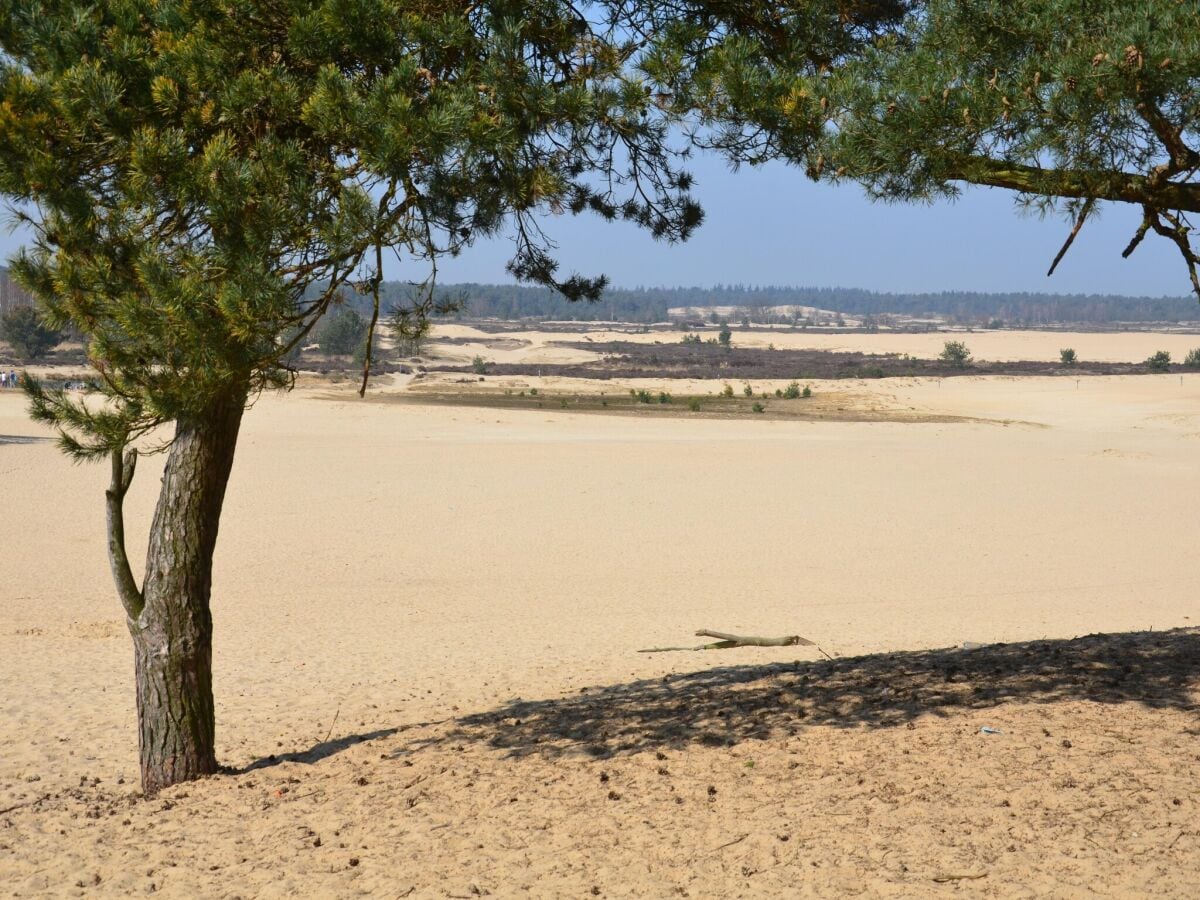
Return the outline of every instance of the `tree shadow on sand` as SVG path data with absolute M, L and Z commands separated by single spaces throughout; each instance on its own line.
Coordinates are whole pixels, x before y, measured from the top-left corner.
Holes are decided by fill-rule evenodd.
M 1195 711 L 1200 675 L 1200 629 L 1183 629 L 1159 633 L 1101 634 L 1075 639 L 989 645 L 975 649 L 885 653 L 825 661 L 749 666 L 730 666 L 589 690 L 565 699 L 512 703 L 499 709 L 459 719 L 450 739 L 485 742 L 514 756 L 579 754 L 602 758 L 657 749 L 680 749 L 690 745 L 731 746 L 744 741 L 795 733 L 809 725 L 889 728 L 903 725 L 922 716 L 948 716 L 957 711 L 991 708 L 1007 702 L 1047 704 L 1063 701 L 1088 701 L 1110 704 L 1136 703 L 1155 708 Z
M 312 764 L 342 752 L 359 744 L 389 737 L 405 729 L 393 727 L 368 732 L 350 735 L 323 741 L 306 750 L 263 757 L 241 768 L 232 770 L 237 775 L 290 762 Z

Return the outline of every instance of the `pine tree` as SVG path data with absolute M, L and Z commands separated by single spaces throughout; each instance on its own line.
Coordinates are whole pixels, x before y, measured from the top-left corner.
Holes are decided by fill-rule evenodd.
M 223 501 L 246 404 L 263 390 L 291 385 L 288 357 L 343 291 L 366 292 L 374 310 L 366 340 L 364 386 L 377 319 L 384 253 L 398 253 L 425 275 L 440 259 L 507 225 L 517 237 L 511 272 L 520 279 L 553 286 L 572 299 L 595 298 L 604 279 L 559 275 L 535 216 L 542 209 L 629 219 L 665 240 L 684 238 L 701 220 L 685 174 L 675 170 L 660 109 L 626 67 L 629 49 L 564 2 L 339 0 L 335 2 L 175 0 L 35 0 L 0 4 L 0 187 L 36 237 L 12 263 L 14 275 L 36 295 L 52 326 L 71 324 L 85 336 L 97 387 L 84 401 L 29 380 L 33 415 L 58 429 L 63 449 L 77 460 L 108 460 L 112 480 L 106 494 L 109 557 L 135 649 L 142 783 L 146 793 L 215 771 L 210 598 L 212 561 Z M 139 458 L 162 440 L 167 456 L 141 584 L 126 558 L 123 504 Z M 418 292 L 408 315 L 418 321 L 435 302 L 432 288 Z
M 29 306 L 18 306 L 0 315 L 0 340 L 4 340 L 11 346 L 18 357 L 28 360 L 34 360 L 42 358 L 62 341 L 63 335 L 58 331 L 47 326 L 34 308 Z

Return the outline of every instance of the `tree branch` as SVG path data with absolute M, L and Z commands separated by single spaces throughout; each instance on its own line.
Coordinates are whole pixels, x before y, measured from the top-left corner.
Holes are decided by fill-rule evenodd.
M 1082 227 L 1095 202 L 1094 198 L 1089 198 L 1085 202 L 1073 227 L 1062 247 L 1054 259 L 1047 273 L 1048 277 L 1053 275 L 1058 265 L 1065 256 Z
M 1151 226 L 1156 233 L 1169 239 L 1176 244 L 1188 268 L 1194 292 L 1200 297 L 1200 274 L 1197 269 L 1200 257 L 1192 250 L 1189 237 L 1191 229 L 1181 215 L 1157 210 L 1151 219 Z M 1170 227 L 1162 223 L 1164 218 Z
M 767 647 L 793 646 L 798 645 L 815 646 L 814 642 L 797 635 L 792 635 L 774 638 L 751 636 L 742 636 L 703 629 L 695 632 L 697 636 L 719 638 L 717 642 L 695 646 L 681 647 L 661 647 L 642 649 L 638 653 L 650 653 L 684 651 L 696 651 L 716 649 L 727 649 L 750 646 Z
M 1142 102 L 1137 105 L 1138 112 L 1154 132 L 1170 156 L 1170 162 L 1162 173 L 1162 178 L 1195 167 L 1200 161 L 1200 155 L 1185 144 L 1182 137 L 1183 128 L 1172 124 L 1155 104 L 1148 102 Z
M 123 511 L 123 501 L 134 476 L 138 454 L 136 449 L 115 448 L 111 451 L 112 477 L 110 486 L 106 491 L 107 529 L 110 566 L 120 599 L 128 617 L 132 620 L 138 619 L 144 606 L 144 598 L 133 576 L 126 551 Z
M 1069 198 L 1134 203 L 1160 209 L 1200 212 L 1200 184 L 1172 182 L 1156 184 L 1150 177 L 1121 171 L 1091 172 L 1067 169 L 1044 169 L 977 156 L 966 156 L 951 160 L 937 175 L 945 180 L 1009 189 L 1017 192 Z
M 1143 219 L 1134 235 L 1122 253 L 1122 258 L 1128 258 L 1137 248 L 1141 244 L 1152 225 L 1154 213 L 1148 209 L 1144 209 L 1144 215 Z

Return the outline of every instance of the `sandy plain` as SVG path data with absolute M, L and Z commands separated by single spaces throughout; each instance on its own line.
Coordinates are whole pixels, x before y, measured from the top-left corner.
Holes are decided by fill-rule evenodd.
M 246 418 L 215 563 L 216 689 L 219 753 L 229 772 L 143 802 L 138 796 L 130 650 L 103 556 L 103 471 L 69 465 L 26 417 L 19 395 L 0 391 L 0 896 L 338 896 L 1196 896 L 1200 889 L 1200 719 L 1197 715 L 1200 467 L 1200 375 L 1138 377 L 897 379 L 839 384 L 883 422 L 792 422 L 538 412 L 388 402 L 410 390 L 404 381 L 379 385 L 375 402 L 359 402 L 346 387 L 305 379 L 292 395 L 263 397 Z M 820 646 L 639 655 L 638 648 L 692 643 L 697 627 L 757 634 L 802 633 Z M 1144 359 L 1163 336 L 1054 335 L 1045 349 L 1103 337 L 1115 359 Z M 158 482 L 148 458 L 129 497 L 129 533 L 144 536 Z M 1001 332 L 987 352 L 1021 358 L 1041 337 Z M 888 408 L 973 418 L 956 423 L 886 421 Z

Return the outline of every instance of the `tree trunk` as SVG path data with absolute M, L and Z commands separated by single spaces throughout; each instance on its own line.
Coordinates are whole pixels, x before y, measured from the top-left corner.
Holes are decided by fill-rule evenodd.
M 217 769 L 212 684 L 212 622 L 210 608 L 212 563 L 225 491 L 231 469 L 246 396 L 245 388 L 228 392 L 200 414 L 177 420 L 175 439 L 169 451 L 150 534 L 140 612 L 128 618 L 135 651 L 141 777 L 144 794 L 150 797 L 164 787 L 214 773 Z

